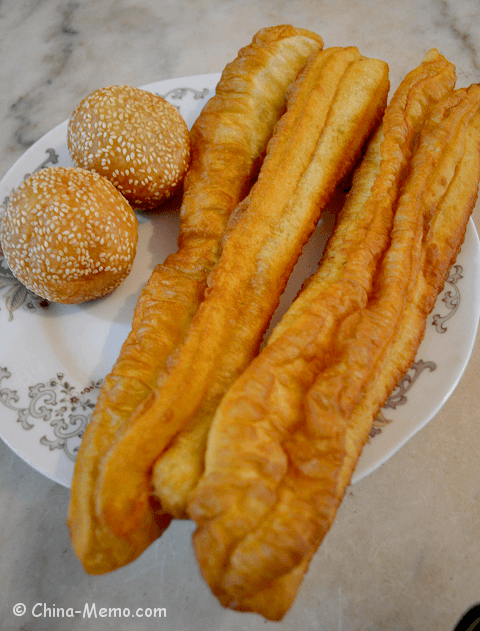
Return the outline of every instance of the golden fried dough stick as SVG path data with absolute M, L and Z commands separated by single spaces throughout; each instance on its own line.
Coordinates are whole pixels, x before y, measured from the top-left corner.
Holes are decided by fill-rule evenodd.
M 404 177 L 428 108 L 454 88 L 456 79 L 455 66 L 435 49 L 431 49 L 425 56 L 421 64 L 405 77 L 395 92 L 389 104 L 380 127 L 358 170 L 356 181 L 356 190 L 352 193 L 323 255 L 321 265 L 316 273 L 306 282 L 301 294 L 293 303 L 269 337 L 269 344 L 282 334 L 313 301 L 318 299 L 319 294 L 340 280 L 343 285 L 350 280 L 346 269 L 364 272 L 362 266 L 376 264 L 375 256 L 365 260 L 360 257 L 370 257 L 370 248 L 378 256 L 383 250 L 389 237 L 385 230 L 391 224 L 397 194 Z M 373 236 L 373 243 L 365 243 L 366 234 L 375 235 L 381 229 L 382 241 L 378 243 L 378 236 Z M 351 219 L 356 212 L 356 222 Z M 354 251 L 357 258 L 351 260 Z
M 415 133 L 417 119 L 425 110 L 426 104 L 441 95 L 445 89 L 454 87 L 454 67 L 435 50 L 431 50 L 427 55 L 421 67 L 414 71 L 405 79 L 391 104 L 388 125 L 387 141 L 382 150 L 384 157 L 384 177 L 376 183 L 374 194 L 369 201 L 369 205 L 377 204 L 379 216 L 384 207 L 391 207 L 395 189 L 391 182 L 401 173 L 401 169 L 397 169 L 397 161 L 402 154 L 396 155 L 396 143 L 402 143 L 405 134 L 412 140 Z M 153 472 L 152 481 L 156 495 L 161 498 L 161 502 L 175 517 L 181 517 L 189 494 L 203 471 L 205 446 L 208 432 L 209 418 L 204 422 L 191 423 L 178 434 L 156 463 Z M 302 304 L 310 304 L 314 294 L 320 290 L 318 281 L 304 294 L 303 299 L 295 304 L 273 334 L 272 339 L 289 323 Z M 335 274 L 325 260 L 319 279 L 327 275 L 331 283 L 338 277 L 350 253 L 338 257 L 331 247 L 329 258 L 336 264 Z M 346 243 L 362 243 L 367 225 L 350 227 L 348 235 L 341 232 L 335 242 L 342 248 L 346 248 Z M 397 108 L 401 112 L 407 98 L 411 103 L 418 101 L 416 108 L 409 106 L 410 118 L 405 122 L 398 113 Z M 369 194 L 376 172 L 371 168 L 371 182 L 366 178 L 362 181 L 365 197 Z M 410 155 L 408 145 L 404 143 L 403 163 L 406 164 Z M 379 133 L 377 144 L 382 141 L 383 135 Z M 356 200 L 361 199 L 357 191 Z
M 133 541 L 117 540 L 102 527 L 95 515 L 93 504 L 93 490 L 97 477 L 99 460 L 124 422 L 155 387 L 159 373 L 167 358 L 180 343 L 203 297 L 208 273 L 218 260 L 222 235 L 231 212 L 248 190 L 257 173 L 275 124 L 284 111 L 286 90 L 310 54 L 324 47 L 321 38 L 312 32 L 286 25 L 261 30 L 254 38 L 252 44 L 242 49 L 236 59 L 226 67 L 217 86 L 215 95 L 206 105 L 191 130 L 192 158 L 184 186 L 178 251 L 155 268 L 137 303 L 131 332 L 112 371 L 105 380 L 97 405 L 82 442 L 75 469 L 69 515 L 69 524 L 73 545 L 86 570 L 92 573 L 107 572 L 135 558 L 168 524 L 168 516 L 161 517 L 160 530 L 154 525 L 151 512 L 147 515 L 144 528 L 137 531 L 137 537 Z
M 352 190 L 324 254 L 321 266 L 274 331 L 267 346 L 227 393 L 218 409 L 209 434 L 205 473 L 189 504 L 189 513 L 199 526 L 194 536 L 195 550 L 203 575 L 223 605 L 238 609 L 256 611 L 269 618 L 280 620 L 292 602 L 322 533 L 330 526 L 337 505 L 336 484 L 345 453 L 345 423 L 331 424 L 317 417 L 311 422 L 305 398 L 317 375 L 336 358 L 332 347 L 338 327 L 345 317 L 366 305 L 377 266 L 388 245 L 397 196 L 407 173 L 412 151 L 428 108 L 452 88 L 455 80 L 454 68 L 435 50 L 429 53 L 422 64 L 404 79 L 386 110 L 382 126 L 370 144 L 365 157 L 355 175 Z
M 355 466 L 379 410 L 413 362 L 426 328 L 426 320 L 454 262 L 463 241 L 468 221 L 477 198 L 480 178 L 480 87 L 475 85 L 446 96 L 428 118 L 412 166 L 412 171 L 399 203 L 392 235 L 392 244 L 384 259 L 372 298 L 366 307 L 345 323 L 336 343 L 339 361 L 322 372 L 308 394 L 305 404 L 309 421 L 313 426 L 345 427 L 345 455 L 339 473 L 335 489 L 322 491 L 340 503 Z M 264 553 L 274 535 L 265 518 L 257 535 L 261 540 L 261 549 Z M 251 548 L 240 551 L 238 547 L 235 554 L 251 559 Z M 326 531 L 316 532 L 316 547 Z M 257 557 L 255 567 L 258 573 L 260 563 Z M 238 582 L 238 576 L 229 579 Z
M 195 486 L 203 472 L 206 441 L 213 412 L 225 388 L 215 397 L 213 405 L 207 397 L 193 418 L 173 439 L 171 443 L 155 464 L 152 479 L 155 494 L 159 499 L 162 505 L 175 517 L 180 518 L 184 516 L 189 494 Z M 277 177 L 275 169 L 282 170 L 281 156 L 276 163 L 270 166 L 270 173 Z M 238 366 L 245 366 L 253 356 L 252 350 L 242 361 Z M 324 83 L 326 88 L 332 80 L 325 71 Z M 332 136 L 331 139 L 323 139 L 324 147 L 328 147 L 328 142 L 334 142 L 338 140 Z M 263 333 L 265 319 L 258 322 Z M 323 58 L 332 53 L 333 49 L 324 53 Z M 235 374 L 231 372 L 230 384 Z M 352 74 L 358 70 L 350 69 Z M 272 297 L 279 294 L 272 293 Z M 324 193 L 323 200 L 327 199 Z M 255 338 L 257 344 L 259 338 Z M 240 367 L 236 373 L 240 373 Z M 239 337 L 238 342 L 242 343 Z
M 331 192 L 352 166 L 362 146 L 383 113 L 388 89 L 388 67 L 384 62 L 363 58 L 356 48 L 334 48 L 311 56 L 290 91 L 286 112 L 277 125 L 256 183 L 249 194 L 247 207 L 225 241 L 221 259 L 210 276 L 207 294 L 194 319 L 182 346 L 167 367 L 156 391 L 122 432 L 102 461 L 97 488 L 97 511 L 109 528 L 118 535 L 130 536 L 142 523 L 148 507 L 151 468 L 161 453 L 178 432 L 190 422 L 209 423 L 223 394 L 254 356 L 289 275 Z
M 333 517 L 378 410 L 412 362 L 424 333 L 426 318 L 434 303 L 462 242 L 468 219 L 475 203 L 480 175 L 480 88 L 476 85 L 468 91 L 460 91 L 443 101 L 434 116 L 439 126 L 433 130 L 427 125 L 396 215 L 391 247 L 384 260 L 374 295 L 366 309 L 360 310 L 344 328 L 336 346 L 341 359 L 320 374 L 305 401 L 305 421 L 310 439 L 305 445 L 305 430 L 298 427 L 282 444 L 292 466 L 275 490 L 278 500 L 252 531 L 230 551 L 230 563 L 224 569 L 222 586 L 238 609 L 243 607 L 243 593 L 248 601 L 255 598 L 263 579 L 267 583 L 287 568 L 295 567 L 318 546 Z M 345 455 L 338 479 L 319 477 L 312 460 L 306 460 L 313 440 L 319 444 L 315 459 L 331 457 L 331 448 L 337 449 L 342 442 L 331 436 L 335 426 L 344 436 Z M 331 517 L 324 524 L 321 517 L 329 512 Z M 315 477 L 322 485 L 315 489 Z M 330 487 L 322 486 L 326 480 Z
M 420 272 L 413 275 L 415 281 L 405 301 L 405 309 L 397 320 L 396 327 L 384 349 L 378 351 L 378 361 L 371 362 L 372 368 L 368 382 L 362 387 L 348 422 L 346 433 L 346 455 L 340 471 L 337 494 L 342 497 L 349 483 L 362 449 L 368 437 L 373 421 L 383 404 L 412 364 L 426 328 L 426 318 L 433 308 L 448 276 L 462 244 L 469 219 L 477 198 L 480 175 L 480 85 L 473 85 L 469 88 L 457 90 L 443 100 L 429 118 L 422 141 L 424 154 L 419 153 L 412 167 L 420 169 L 427 161 L 424 156 L 437 153 L 423 191 L 423 202 L 428 223 L 423 232 L 423 245 L 420 255 Z M 386 301 L 386 291 L 381 287 L 382 292 L 363 321 L 356 326 L 358 333 L 365 324 L 370 316 L 377 327 L 382 326 L 379 310 Z M 389 261 L 389 275 L 385 274 L 385 283 L 395 284 L 394 261 Z M 437 150 L 440 145 L 443 149 L 443 155 Z M 312 396 L 317 397 L 313 389 Z

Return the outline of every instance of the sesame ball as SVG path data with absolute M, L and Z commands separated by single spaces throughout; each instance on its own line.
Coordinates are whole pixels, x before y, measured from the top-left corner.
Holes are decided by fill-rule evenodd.
M 185 122 L 176 108 L 163 98 L 144 90 L 122 85 L 116 85 L 97 90 L 85 98 L 74 111 L 69 121 L 67 136 L 68 149 L 74 165 L 95 171 L 109 179 L 135 208 L 144 209 L 154 208 L 174 193 L 182 182 L 189 163 L 190 153 L 190 136 Z
M 26 287 L 39 296 L 53 302 L 69 304 L 84 302 L 104 296 L 116 288 L 130 272 L 135 255 L 138 235 L 138 222 L 133 210 L 123 196 L 104 178 L 93 172 L 78 168 L 51 167 L 40 171 L 27 178 L 12 194 L 6 208 L 1 229 L 1 242 L 5 259 L 14 276 Z

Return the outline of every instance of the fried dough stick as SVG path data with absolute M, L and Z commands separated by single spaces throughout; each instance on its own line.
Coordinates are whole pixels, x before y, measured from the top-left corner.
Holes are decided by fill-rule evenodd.
M 387 343 L 379 350 L 375 338 L 372 343 L 368 338 L 371 334 L 369 330 L 372 323 L 379 329 L 384 326 L 381 311 L 387 300 L 386 282 L 395 287 L 395 269 L 393 260 L 389 261 L 390 269 L 385 270 L 385 286 L 379 286 L 378 299 L 355 327 L 355 334 L 365 333 L 367 337 L 364 347 L 372 357 L 370 373 L 361 386 L 357 377 L 349 392 L 342 399 L 342 405 L 351 406 L 352 410 L 348 422 L 345 438 L 346 454 L 340 470 L 337 494 L 342 497 L 349 483 L 359 457 L 378 412 L 412 364 L 425 332 L 427 317 L 431 312 L 455 261 L 463 242 L 469 218 L 477 200 L 480 175 L 480 85 L 473 85 L 468 88 L 455 91 L 450 97 L 445 98 L 429 119 L 423 142 L 425 153 L 435 153 L 440 143 L 447 145 L 443 155 L 435 158 L 430 179 L 424 189 L 424 216 L 429 220 L 423 231 L 423 242 L 420 254 L 420 271 L 414 274 L 415 281 L 405 301 L 405 306 Z M 354 367 L 359 356 L 348 351 L 350 356 L 349 365 L 343 362 L 343 371 Z M 421 168 L 425 156 L 419 157 L 413 168 Z M 319 395 L 315 387 L 310 394 L 315 401 Z M 333 379 L 338 381 L 341 370 L 340 364 Z M 341 340 L 342 344 L 351 345 L 351 341 Z M 436 213 L 434 207 L 438 198 Z
M 271 140 L 257 181 L 250 192 L 245 210 L 225 241 L 221 259 L 209 278 L 208 292 L 194 319 L 183 344 L 160 380 L 156 391 L 117 439 L 101 463 L 101 472 L 97 487 L 97 512 L 116 534 L 128 536 L 141 526 L 148 507 L 151 467 L 174 436 L 190 422 L 209 422 L 223 394 L 254 356 L 291 271 L 329 196 L 357 159 L 362 146 L 383 114 L 388 88 L 388 67 L 384 62 L 363 58 L 356 48 L 334 48 L 312 55 L 291 89 L 286 110 Z
M 143 527 L 131 541 L 117 540 L 102 527 L 95 515 L 93 493 L 100 459 L 125 421 L 156 386 L 158 375 L 168 357 L 181 342 L 203 297 L 208 273 L 218 260 L 221 248 L 221 239 L 231 212 L 248 191 L 256 175 L 276 122 L 284 111 L 286 90 L 311 53 L 323 48 L 322 38 L 311 32 L 286 25 L 261 30 L 254 38 L 252 44 L 242 49 L 236 59 L 226 67 L 217 86 L 215 95 L 206 105 L 191 130 L 192 158 L 184 186 L 178 251 L 155 268 L 137 303 L 132 329 L 111 372 L 103 385 L 96 408 L 86 431 L 76 463 L 68 522 L 75 551 L 89 573 L 101 573 L 111 570 L 135 558 L 169 523 L 168 515 L 161 517 L 158 525 L 148 516 Z
M 387 108 L 382 126 L 370 145 L 363 162 L 355 174 L 353 187 L 325 253 L 321 266 L 274 331 L 266 348 L 230 389 L 218 409 L 209 435 L 205 473 L 190 502 L 189 513 L 199 526 L 194 536 L 195 550 L 203 575 L 223 605 L 237 609 L 256 611 L 271 619 L 280 619 L 292 603 L 312 555 L 332 520 L 337 505 L 336 484 L 345 453 L 345 423 L 331 424 L 317 416 L 312 420 L 304 401 L 318 374 L 335 359 L 337 350 L 332 348 L 339 325 L 347 315 L 366 306 L 378 264 L 388 245 L 397 196 L 408 170 L 412 150 L 429 106 L 449 91 L 454 85 L 454 68 L 435 51 L 431 51 L 420 66 L 405 78 Z
M 386 221 L 391 215 L 391 209 L 400 175 L 402 171 L 401 166 L 408 163 L 412 143 L 428 103 L 434 101 L 454 85 L 454 66 L 433 49 L 426 57 L 421 67 L 411 73 L 404 81 L 389 108 L 387 138 L 382 148 L 383 168 L 382 175 L 376 183 L 373 193 L 368 202 L 371 208 L 376 207 L 377 222 Z M 182 517 L 190 493 L 203 473 L 206 443 L 210 421 L 209 417 L 203 422 L 191 423 L 176 436 L 154 466 L 152 479 L 155 494 L 175 517 Z M 324 261 L 322 271 L 308 292 L 304 292 L 303 300 L 296 302 L 273 335 L 272 340 L 290 322 L 302 305 L 310 304 L 321 287 L 318 281 L 322 278 L 328 277 L 330 283 L 337 280 L 351 254 L 351 249 L 363 243 L 367 229 L 372 231 L 375 225 L 351 225 L 346 233 L 348 222 L 344 222 L 345 230 L 335 239 L 336 249 L 329 254 L 329 261 Z M 379 160 L 379 156 L 375 155 L 367 160 L 365 167 L 371 175 L 371 182 L 365 176 L 357 186 L 356 198 L 359 204 L 362 199 L 360 186 L 367 197 L 377 172 L 372 167 L 372 161 Z M 369 265 L 368 257 L 386 245 L 386 231 L 382 240 L 378 240 L 368 246 L 372 251 L 367 249 L 365 241 L 362 246 L 365 258 L 362 264 Z M 377 138 L 377 151 L 383 139 L 382 131 Z M 403 112 L 408 100 L 408 115 L 405 121 Z M 341 309 L 347 312 L 349 307 L 340 300 Z M 345 288 L 345 277 L 342 282 Z
M 367 307 L 353 315 L 344 325 L 337 341 L 338 361 L 321 372 L 305 400 L 302 418 L 292 432 L 280 438 L 287 464 L 276 487 L 263 490 L 275 494 L 276 499 L 248 533 L 230 549 L 221 569 L 220 588 L 225 599 L 228 593 L 232 607 L 252 610 L 252 604 L 259 606 L 258 590 L 290 572 L 305 568 L 331 523 L 376 414 L 401 377 L 411 365 L 425 329 L 425 321 L 446 278 L 462 242 L 469 217 L 475 203 L 480 175 L 480 88 L 475 86 L 467 91 L 458 91 L 443 101 L 428 123 L 412 166 L 412 175 L 405 188 L 396 214 L 391 246 L 383 262 L 373 296 Z M 219 509 L 210 498 L 211 532 L 218 538 L 220 532 L 228 532 L 237 525 L 219 523 Z M 259 497 L 259 480 L 251 479 L 249 483 Z M 196 541 L 197 550 L 209 541 L 204 538 Z M 250 452 L 242 457 L 250 462 L 257 454 Z M 241 472 L 237 448 L 235 470 Z M 332 468 L 331 462 L 336 456 L 337 461 Z M 434 120 L 438 127 L 429 126 Z
M 309 424 L 320 432 L 320 445 L 328 460 L 331 446 L 339 445 L 338 437 L 333 435 L 332 427 L 345 428 L 343 442 L 345 453 L 336 484 L 329 489 L 323 488 L 320 497 L 309 488 L 298 505 L 293 499 L 293 506 L 304 510 L 306 495 L 313 503 L 326 496 L 334 511 L 319 531 L 288 533 L 289 543 L 296 538 L 297 548 L 290 546 L 291 559 L 310 542 L 315 551 L 334 519 L 336 508 L 330 502 L 340 503 L 378 412 L 414 360 L 426 328 L 426 320 L 443 286 L 463 242 L 468 221 L 477 199 L 480 176 L 480 87 L 475 85 L 466 90 L 460 90 L 443 100 L 428 121 L 419 152 L 412 165 L 413 175 L 403 195 L 392 239 L 397 243 L 389 251 L 382 268 L 373 299 L 366 308 L 347 322 L 339 338 L 337 350 L 343 356 L 339 363 L 321 374 L 308 394 L 305 407 Z M 291 519 L 287 506 L 283 506 L 264 519 L 256 533 L 257 543 L 253 543 L 253 535 L 243 548 L 235 551 L 235 568 L 226 580 L 235 586 L 247 568 L 241 562 L 246 558 L 257 575 L 267 566 L 272 571 L 272 556 L 281 546 L 278 535 L 288 528 L 285 518 Z M 302 440 L 296 434 L 286 447 L 289 454 L 302 453 Z M 300 496 L 298 478 L 294 489 L 287 482 L 283 497 L 287 504 L 292 500 L 291 491 Z M 252 551 L 257 549 L 259 539 L 265 565 L 257 557 L 252 565 Z M 307 567 L 302 560 L 294 569 L 296 582 L 300 568 Z M 283 548 L 280 553 L 283 563 L 288 553 Z M 306 518 L 315 520 L 315 508 Z M 252 601 L 257 602 L 258 593 L 254 591 Z M 421 172 L 428 174 L 422 182 Z M 311 551 L 305 554 L 308 563 Z M 300 537 L 305 537 L 298 547 Z M 321 449 L 316 458 L 321 458 Z
M 185 517 L 185 510 L 190 492 L 195 487 L 203 472 L 206 441 L 213 413 L 220 397 L 216 396 L 214 406 L 207 404 L 196 413 L 192 421 L 187 424 L 173 439 L 171 443 L 157 461 L 153 469 L 152 480 L 155 495 L 169 512 L 177 518 Z M 239 215 L 245 210 L 240 209 Z M 242 365 L 246 365 L 245 359 Z M 253 352 L 249 358 L 253 357 Z

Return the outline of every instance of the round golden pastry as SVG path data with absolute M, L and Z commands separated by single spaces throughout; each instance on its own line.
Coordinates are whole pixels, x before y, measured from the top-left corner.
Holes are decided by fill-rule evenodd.
M 138 221 L 130 205 L 108 180 L 93 172 L 75 167 L 51 167 L 40 171 L 27 178 L 12 194 L 6 208 L 1 228 L 1 243 L 5 259 L 14 276 L 30 290 L 49 301 L 68 304 L 80 303 L 98 298 L 112 292 L 129 274 L 135 257 L 138 235 Z
M 77 106 L 69 120 L 67 135 L 68 150 L 74 165 L 96 171 L 110 180 L 135 208 L 150 209 L 157 206 L 177 190 L 187 170 L 190 156 L 190 136 L 186 123 L 176 108 L 163 98 L 144 90 L 122 85 L 115 85 L 94 91 Z

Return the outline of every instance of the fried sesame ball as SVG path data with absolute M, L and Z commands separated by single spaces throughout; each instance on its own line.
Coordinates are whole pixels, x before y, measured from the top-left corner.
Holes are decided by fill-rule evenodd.
M 138 235 L 138 224 L 136 216 L 129 204 L 110 182 L 96 173 L 78 168 L 51 167 L 35 173 L 25 180 L 11 195 L 3 219 L 0 236 L 5 259 L 14 276 L 26 287 L 39 296 L 53 302 L 69 304 L 80 303 L 104 296 L 116 288 L 130 272 L 135 255 Z
M 189 163 L 190 153 L 190 138 L 187 126 L 177 109 L 163 98 L 144 90 L 122 85 L 116 85 L 97 90 L 88 96 L 77 106 L 69 120 L 67 136 L 68 149 L 74 165 L 96 171 L 110 180 L 135 208 L 148 209 L 156 207 L 176 191 L 183 179 Z

